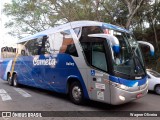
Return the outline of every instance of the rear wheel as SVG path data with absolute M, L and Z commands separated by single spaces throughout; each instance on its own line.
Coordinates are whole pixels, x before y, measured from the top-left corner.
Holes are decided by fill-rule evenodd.
M 160 85 L 156 85 L 155 90 L 156 94 L 160 95 Z
M 13 86 L 13 81 L 9 73 L 7 76 L 8 85 L 9 84 L 11 86 Z
M 13 80 L 13 86 L 18 87 L 19 83 L 18 85 L 17 79 L 17 75 L 15 74 L 14 73 L 12 80 L 13 78 L 12 82 Z
M 83 95 L 83 91 L 81 86 L 79 82 L 73 82 L 70 86 L 69 94 L 70 96 L 71 101 L 76 104 L 82 104 L 83 102 L 83 97 L 84 99 Z

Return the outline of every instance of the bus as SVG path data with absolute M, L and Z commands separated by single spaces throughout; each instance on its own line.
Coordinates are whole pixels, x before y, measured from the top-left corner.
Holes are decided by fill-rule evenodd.
M 20 84 L 57 92 L 67 94 L 73 103 L 80 104 L 88 99 L 114 105 L 123 104 L 140 98 L 146 95 L 148 91 L 148 83 L 144 60 L 140 48 L 140 44 L 149 46 L 151 54 L 154 54 L 154 47 L 149 43 L 142 41 L 136 41 L 132 33 L 124 28 L 103 22 L 91 21 L 74 21 L 32 35 L 19 40 L 15 49 L 7 46 L 1 48 L 0 71 L 0 75 L 1 79 L 8 81 L 9 85 L 18 87 Z

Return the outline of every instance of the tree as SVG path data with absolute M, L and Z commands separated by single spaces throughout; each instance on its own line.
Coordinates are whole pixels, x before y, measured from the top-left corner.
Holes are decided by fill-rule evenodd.
M 128 9 L 128 14 L 127 19 L 128 17 L 125 27 L 129 29 L 129 27 L 131 24 L 131 22 L 134 16 L 137 12 L 138 10 L 142 5 L 144 0 L 138 0 L 140 1 L 134 0 L 123 0 L 123 1 L 126 5 Z
M 12 28 L 10 34 L 15 35 L 20 37 L 25 36 L 22 34 L 33 34 L 40 31 L 53 27 L 59 24 L 61 24 L 72 21 L 81 20 L 90 20 L 106 22 L 115 24 L 126 27 L 128 29 L 132 23 L 134 17 L 138 10 L 142 5 L 144 0 L 139 0 L 141 1 L 135 0 L 82 0 L 44 0 L 40 2 L 39 0 L 13 0 L 11 4 L 6 4 L 5 6 L 4 13 L 8 16 L 12 18 L 9 22 L 6 23 L 6 27 Z
M 151 6 L 150 8 L 152 8 L 147 11 L 146 12 L 147 19 L 151 27 L 154 32 L 155 44 L 158 51 L 159 53 L 159 48 L 157 34 L 156 27 L 158 22 L 158 18 L 157 20 L 158 16 L 160 16 L 160 12 L 159 14 L 160 8 L 160 1 L 159 0 L 155 0 L 155 1 Z
M 36 32 L 38 32 L 50 28 L 48 27 L 54 26 L 57 21 L 57 16 L 55 12 L 54 11 L 50 11 L 50 9 L 48 6 L 48 5 L 50 6 L 51 5 L 47 2 L 40 2 L 33 0 L 24 0 L 26 1 L 20 0 L 13 0 L 11 4 L 5 4 L 4 13 L 8 16 L 12 18 L 4 25 L 7 27 L 12 28 L 9 34 L 13 35 L 14 36 L 22 37 L 25 33 L 25 35 L 32 34 Z
M 148 1 L 142 0 L 120 0 L 122 1 L 118 0 L 103 0 L 102 5 L 107 14 L 109 15 L 111 20 L 113 24 L 118 24 L 128 29 L 130 28 L 130 25 L 133 25 L 134 18 L 139 9 L 143 6 L 144 1 L 147 2 L 149 1 L 147 0 Z

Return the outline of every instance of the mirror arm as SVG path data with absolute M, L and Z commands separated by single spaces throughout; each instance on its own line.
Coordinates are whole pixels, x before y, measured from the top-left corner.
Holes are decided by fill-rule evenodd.
M 154 50 L 155 52 L 154 47 L 151 43 L 144 41 L 136 41 L 140 44 L 146 45 L 150 47 L 150 53 L 152 57 L 154 54 Z

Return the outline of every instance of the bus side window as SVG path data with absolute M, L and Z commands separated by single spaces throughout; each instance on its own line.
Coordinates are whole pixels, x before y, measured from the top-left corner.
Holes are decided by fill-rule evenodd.
M 21 50 L 21 55 L 24 56 L 25 56 L 25 50 Z
M 94 43 L 92 43 L 92 66 L 93 66 L 100 69 L 104 71 L 107 71 L 107 64 L 106 59 L 107 61 L 106 57 L 105 53 L 106 53 L 104 46 L 104 43 L 102 42 L 97 42 L 99 43 L 96 42 Z
M 107 60 L 106 52 L 105 50 L 104 43 L 102 43 L 106 40 L 102 38 L 94 38 L 88 37 L 88 34 L 103 33 L 103 32 L 100 27 L 94 26 L 91 26 L 87 27 L 83 27 L 82 30 L 82 34 L 80 40 L 80 41 L 83 51 L 86 61 L 88 65 L 96 68 L 106 72 L 108 71 Z
M 42 36 L 44 37 L 34 39 L 32 40 L 27 41 L 27 44 L 26 42 L 22 43 L 21 44 L 22 47 L 20 48 L 22 49 L 21 54 L 26 56 L 31 55 L 36 55 L 49 54 L 50 52 L 50 45 L 48 39 L 48 37 L 46 36 Z
M 62 37 L 61 38 L 61 43 L 59 45 L 59 53 L 65 53 L 73 56 L 78 57 L 78 55 L 76 47 L 70 32 L 71 31 L 67 30 L 60 33 L 60 34 L 64 36 Z
M 50 54 L 50 44 L 47 36 L 44 36 L 42 40 L 42 44 L 41 47 L 42 47 L 40 55 L 41 54 Z
M 20 43 L 19 48 L 21 51 L 21 53 L 19 54 L 27 56 L 30 55 L 38 55 L 38 46 L 39 46 L 36 39 L 32 39 L 34 40 L 30 40 L 26 42 Z M 24 55 L 24 53 L 25 53 L 25 54 Z
M 14 47 L 13 52 L 16 53 L 16 48 L 15 49 Z
M 39 41 L 38 46 L 38 55 L 45 54 L 50 54 L 50 44 L 49 43 L 48 38 L 49 37 L 45 36 Z

